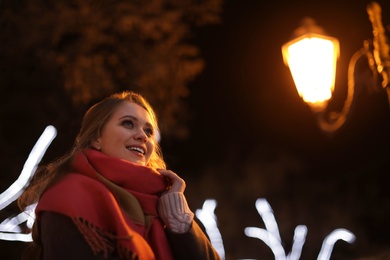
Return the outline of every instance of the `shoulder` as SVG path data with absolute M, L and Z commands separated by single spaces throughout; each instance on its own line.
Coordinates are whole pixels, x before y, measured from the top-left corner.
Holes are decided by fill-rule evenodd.
M 97 196 L 103 191 L 107 191 L 106 186 L 99 181 L 90 177 L 75 173 L 69 173 L 64 176 L 58 181 L 49 187 L 43 194 L 41 200 L 45 197 L 55 198 L 64 200 L 74 198 L 82 199 L 86 199 Z
M 69 211 L 87 210 L 90 208 L 98 209 L 104 207 L 108 204 L 112 204 L 115 200 L 115 198 L 105 185 L 100 182 L 99 181 L 89 177 L 74 173 L 69 173 L 48 188 L 42 195 L 37 206 L 36 213 L 40 213 L 42 211 L 52 211 L 62 213 L 60 212 Z

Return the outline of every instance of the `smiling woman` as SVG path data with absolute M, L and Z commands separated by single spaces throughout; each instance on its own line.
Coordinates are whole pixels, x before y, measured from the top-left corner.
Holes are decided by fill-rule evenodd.
M 158 141 L 159 135 L 157 120 L 149 103 L 141 96 L 133 92 L 123 92 L 109 97 L 91 107 L 85 114 L 79 134 L 71 151 L 56 161 L 39 169 L 29 187 L 19 199 L 19 205 L 23 211 L 27 206 L 37 202 L 36 217 L 32 232 L 34 241 L 25 253 L 25 259 L 219 259 L 218 255 L 201 229 L 193 220 L 194 215 L 188 206 L 184 195 L 185 183 L 176 173 L 166 169 Z
M 157 143 L 154 136 L 154 129 L 151 117 L 149 115 L 148 111 L 136 103 L 125 102 L 118 107 L 105 125 L 100 135 L 97 139 L 92 141 L 92 146 L 96 149 L 106 154 L 142 165 L 147 165 Z

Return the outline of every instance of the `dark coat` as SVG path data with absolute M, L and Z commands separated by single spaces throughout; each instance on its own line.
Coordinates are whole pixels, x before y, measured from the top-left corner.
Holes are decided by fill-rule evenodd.
M 113 252 L 105 258 L 103 255 L 94 255 L 90 247 L 83 236 L 69 217 L 59 214 L 51 212 L 45 212 L 41 215 L 40 226 L 41 241 L 43 249 L 42 254 L 42 260 L 70 260 L 108 259 L 111 260 L 119 259 L 117 252 Z M 191 229 L 187 232 L 183 234 L 178 234 L 166 231 L 167 237 L 171 245 L 174 260 L 220 260 L 219 256 L 212 246 L 208 239 L 197 223 L 194 220 Z M 32 259 L 27 254 L 25 259 Z

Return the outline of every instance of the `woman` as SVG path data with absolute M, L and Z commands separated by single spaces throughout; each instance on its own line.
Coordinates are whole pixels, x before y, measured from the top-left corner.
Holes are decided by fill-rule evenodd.
M 131 92 L 123 92 L 109 97 L 91 107 L 85 115 L 74 146 L 70 153 L 37 172 L 29 187 L 19 199 L 19 205 L 22 209 L 37 201 L 36 218 L 33 229 L 34 246 L 24 254 L 27 259 L 170 259 L 220 259 L 202 231 L 193 219 L 194 215 L 189 208 L 184 196 L 185 182 L 175 173 L 166 169 L 158 141 L 159 133 L 156 116 L 148 102 L 141 95 Z

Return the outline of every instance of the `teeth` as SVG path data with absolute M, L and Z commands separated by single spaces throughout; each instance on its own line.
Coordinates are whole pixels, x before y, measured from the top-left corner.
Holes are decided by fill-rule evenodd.
M 129 147 L 126 149 L 132 150 L 138 152 L 142 154 L 145 154 L 144 150 L 138 147 Z

